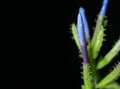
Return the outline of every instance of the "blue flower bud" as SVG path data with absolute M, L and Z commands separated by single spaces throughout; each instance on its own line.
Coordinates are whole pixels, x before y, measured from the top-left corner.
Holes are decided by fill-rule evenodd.
M 106 10 L 108 3 L 109 0 L 104 0 L 102 6 L 100 13 L 100 15 L 105 15 Z
M 81 8 L 79 10 L 77 21 L 77 28 L 79 41 L 81 46 L 83 58 L 84 64 L 86 65 L 88 60 L 87 56 L 86 45 L 85 30 L 85 24 L 86 26 L 85 22 L 86 23 L 84 14 L 84 10 L 85 9 Z

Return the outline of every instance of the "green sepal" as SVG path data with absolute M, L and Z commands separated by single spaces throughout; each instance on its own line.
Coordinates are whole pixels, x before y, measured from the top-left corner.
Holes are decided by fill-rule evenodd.
M 84 85 L 82 85 L 82 89 L 86 89 Z
M 100 26 L 99 30 L 100 28 L 100 30 L 96 38 L 97 39 L 96 42 L 92 47 L 92 58 L 95 59 L 97 58 L 99 53 L 100 49 L 102 46 L 104 39 L 105 33 L 104 35 L 104 30 L 105 30 L 103 26 Z
M 103 88 L 105 89 L 120 89 L 120 85 L 116 82 L 111 82 L 113 83 L 110 83 Z
M 103 15 L 98 15 L 98 19 L 97 20 L 96 25 L 93 36 L 91 41 L 91 45 L 92 49 L 91 47 L 92 51 L 92 59 L 96 59 L 98 56 L 100 49 L 102 46 L 104 39 L 105 34 L 104 34 L 106 23 L 107 25 L 107 20 L 105 20 L 105 16 Z
M 112 82 L 119 77 L 120 77 L 120 63 L 118 63 L 118 64 L 111 73 L 110 73 L 97 84 L 97 88 L 103 88 L 108 84 Z
M 97 69 L 100 69 L 109 64 L 109 62 L 111 62 L 114 57 L 119 53 L 120 49 L 120 39 L 119 39 L 112 49 L 105 55 L 105 57 L 100 60 L 97 65 Z
M 81 48 L 78 37 L 77 29 L 75 24 L 73 22 L 71 25 L 71 29 L 73 37 L 72 38 L 74 39 L 77 46 L 80 51 L 81 54 Z

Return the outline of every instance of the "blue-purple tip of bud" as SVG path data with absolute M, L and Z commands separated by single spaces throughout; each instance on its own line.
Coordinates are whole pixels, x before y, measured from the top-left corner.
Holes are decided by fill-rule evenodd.
M 82 55 L 85 66 L 88 62 L 88 59 L 87 52 L 85 44 L 84 46 L 81 46 L 82 51 Z
M 103 0 L 103 2 L 102 7 L 100 11 L 100 15 L 105 15 L 106 9 L 107 9 L 108 1 L 110 0 Z

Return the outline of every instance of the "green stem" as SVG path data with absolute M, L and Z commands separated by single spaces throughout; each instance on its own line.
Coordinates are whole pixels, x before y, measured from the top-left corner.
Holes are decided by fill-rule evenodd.
M 91 44 L 89 42 L 88 46 L 89 44 L 88 51 L 88 55 L 89 61 L 91 68 L 90 68 L 92 72 L 92 79 L 93 85 L 93 89 L 95 89 L 97 81 L 97 77 L 96 76 L 97 74 L 96 69 L 95 60 L 92 59 L 92 55 L 91 51 L 92 49 L 91 48 Z

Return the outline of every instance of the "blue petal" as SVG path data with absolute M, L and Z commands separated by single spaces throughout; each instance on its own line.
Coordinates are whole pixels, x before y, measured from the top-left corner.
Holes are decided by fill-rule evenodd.
M 81 46 L 85 45 L 85 39 L 84 30 L 82 17 L 81 13 L 79 12 L 77 20 L 77 25 L 78 35 L 79 41 L 81 45 Z
M 84 29 L 85 33 L 85 36 L 87 43 L 90 39 L 89 28 L 86 16 L 85 17 L 85 12 L 84 8 L 81 7 L 79 10 L 79 14 L 80 12 L 82 17 Z

